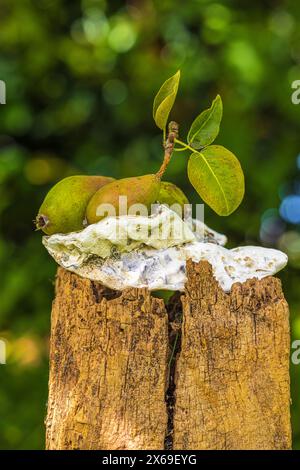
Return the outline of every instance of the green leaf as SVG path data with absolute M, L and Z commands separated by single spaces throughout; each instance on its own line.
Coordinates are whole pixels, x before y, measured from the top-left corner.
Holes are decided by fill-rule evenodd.
M 200 152 L 196 152 L 191 155 L 188 164 L 188 176 L 191 183 L 200 196 L 218 215 L 223 216 L 231 214 L 240 204 L 244 195 L 244 175 L 240 163 L 233 153 L 222 146 L 217 145 L 213 145 L 204 149 Z
M 167 123 L 169 115 L 174 103 L 177 94 L 180 77 L 180 70 L 178 70 L 175 75 L 166 80 L 158 92 L 154 99 L 153 108 L 153 117 L 157 126 L 162 130 L 166 128 Z
M 218 135 L 221 121 L 222 119 L 223 108 L 222 101 L 220 95 L 217 95 L 212 104 L 210 108 L 204 111 L 196 118 L 192 124 L 187 137 L 188 143 L 194 148 L 198 149 L 206 146 L 212 143 Z

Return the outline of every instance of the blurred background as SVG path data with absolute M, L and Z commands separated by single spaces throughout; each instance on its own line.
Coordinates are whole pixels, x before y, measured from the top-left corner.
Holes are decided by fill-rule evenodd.
M 6 105 L 0 105 L 0 201 L 1 223 L 0 250 L 0 337 L 7 341 L 7 364 L 0 367 L 0 449 L 40 449 L 44 447 L 44 418 L 46 410 L 48 370 L 48 341 L 56 265 L 41 244 L 41 233 L 35 232 L 32 222 L 47 191 L 59 179 L 72 174 L 98 174 L 123 177 L 157 171 L 162 157 L 161 136 L 152 119 L 152 99 L 164 80 L 181 68 L 182 78 L 178 98 L 171 116 L 180 123 L 182 139 L 195 116 L 208 106 L 218 92 L 223 97 L 224 115 L 220 134 L 216 141 L 232 150 L 241 161 L 246 176 L 246 195 L 240 208 L 228 218 L 221 218 L 206 207 L 205 220 L 209 226 L 229 235 L 229 245 L 254 244 L 279 248 L 290 254 L 289 266 L 280 274 L 291 311 L 292 339 L 300 339 L 300 141 L 299 137 L 300 107 L 291 103 L 292 81 L 300 79 L 300 3 L 295 1 L 263 0 L 193 1 L 147 0 L 125 1 L 85 0 L 70 2 L 66 0 L 1 0 L 0 39 L 0 79 L 6 82 Z M 167 179 L 179 185 L 193 202 L 201 202 L 186 177 L 187 153 L 175 153 L 166 175 Z M 294 447 L 300 449 L 300 366 L 291 364 Z

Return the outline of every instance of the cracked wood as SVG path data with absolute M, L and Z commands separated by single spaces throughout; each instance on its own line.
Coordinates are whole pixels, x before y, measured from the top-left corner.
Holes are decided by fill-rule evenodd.
M 167 381 L 171 347 L 175 340 L 172 331 L 172 314 L 168 325 L 168 313 L 163 301 L 154 297 L 145 289 L 129 289 L 121 293 L 107 289 L 98 283 L 87 280 L 60 268 L 57 275 L 55 300 L 53 304 L 50 349 L 50 367 L 48 412 L 46 422 L 46 445 L 48 449 L 164 449 L 164 439 L 166 448 L 181 449 L 286 449 L 291 447 L 289 372 L 289 331 L 288 308 L 278 279 L 271 277 L 234 285 L 230 294 L 225 294 L 213 277 L 210 265 L 206 262 L 194 263 L 189 261 L 185 293 L 172 309 L 179 318 L 182 309 L 181 349 L 178 344 L 171 373 L 176 375 Z
M 176 402 L 174 416 L 174 428 L 173 449 L 289 449 L 291 444 L 289 359 L 290 339 L 288 306 L 282 293 L 280 280 L 273 277 L 268 277 L 258 281 L 254 279 L 241 284 L 235 284 L 230 294 L 224 292 L 213 277 L 211 267 L 207 262 L 196 264 L 188 262 L 188 280 L 183 299 L 183 317 L 181 351 L 178 359 L 175 378 L 176 388 Z
M 163 448 L 167 416 L 164 400 L 167 366 L 168 342 L 168 327 L 167 314 L 163 301 L 151 297 L 149 292 L 143 289 L 129 289 L 119 296 L 97 284 L 59 268 L 56 286 L 56 298 L 53 305 L 52 316 L 48 413 L 46 424 L 47 449 L 150 449 Z

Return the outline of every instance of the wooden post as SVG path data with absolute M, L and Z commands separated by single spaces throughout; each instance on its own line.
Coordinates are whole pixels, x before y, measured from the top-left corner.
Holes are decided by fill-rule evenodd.
M 183 318 L 181 351 L 177 362 L 176 375 L 176 403 L 174 419 L 174 449 L 289 449 L 291 445 L 290 410 L 289 354 L 290 347 L 289 316 L 288 306 L 282 293 L 280 279 L 268 277 L 258 281 L 253 279 L 241 284 L 235 284 L 230 294 L 224 292 L 213 277 L 210 265 L 204 262 L 197 265 L 188 262 L 188 280 L 183 301 Z
M 167 306 L 144 289 L 131 289 L 118 293 L 60 268 L 57 275 L 55 300 L 53 304 L 50 349 L 50 367 L 48 412 L 46 422 L 46 449 L 195 449 L 287 449 L 291 448 L 289 370 L 289 332 L 288 307 L 281 290 L 280 280 L 272 277 L 234 285 L 230 294 L 224 293 L 212 275 L 211 266 L 206 262 L 194 263 L 189 260 L 187 287 L 183 296 L 175 295 Z

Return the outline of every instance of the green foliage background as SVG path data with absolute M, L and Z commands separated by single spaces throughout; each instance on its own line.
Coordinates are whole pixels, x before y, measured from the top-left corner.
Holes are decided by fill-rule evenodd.
M 262 225 L 269 213 L 276 214 L 282 198 L 290 192 L 299 191 L 299 170 L 295 161 L 300 151 L 299 134 L 300 107 L 291 103 L 291 82 L 300 78 L 300 2 L 286 0 L 218 1 L 201 0 L 188 2 L 164 0 L 117 1 L 91 0 L 24 0 L 16 2 L 1 0 L 0 39 L 0 77 L 7 85 L 7 104 L 0 106 L 0 201 L 1 223 L 0 254 L 0 337 L 7 339 L 8 363 L 0 366 L 0 447 L 4 449 L 38 449 L 44 446 L 43 418 L 46 410 L 48 370 L 47 358 L 50 312 L 56 266 L 41 244 L 41 233 L 34 232 L 32 222 L 46 192 L 57 181 L 68 174 L 99 174 L 123 177 L 156 171 L 162 159 L 161 137 L 152 119 L 152 100 L 161 83 L 181 67 L 182 77 L 179 93 L 172 115 L 180 123 L 183 136 L 197 114 L 208 106 L 217 93 L 221 94 L 224 105 L 224 116 L 220 134 L 216 141 L 233 151 L 240 159 L 246 175 L 246 196 L 240 208 L 228 218 L 220 218 L 207 207 L 206 224 L 229 235 L 230 246 L 238 244 L 282 245 L 282 236 L 290 232 L 299 238 L 299 226 L 282 223 L 280 237 L 269 226 L 269 241 L 263 236 Z M 281 275 L 291 310 L 292 338 L 300 338 L 300 244 L 294 243 L 292 261 Z M 169 167 L 165 178 L 181 186 L 193 202 L 199 202 L 199 198 L 188 182 L 186 174 L 187 156 L 178 152 Z M 291 365 L 292 376 L 294 448 L 300 448 L 300 405 L 299 390 L 300 366 Z M 289 250 L 288 236 L 284 246 Z

